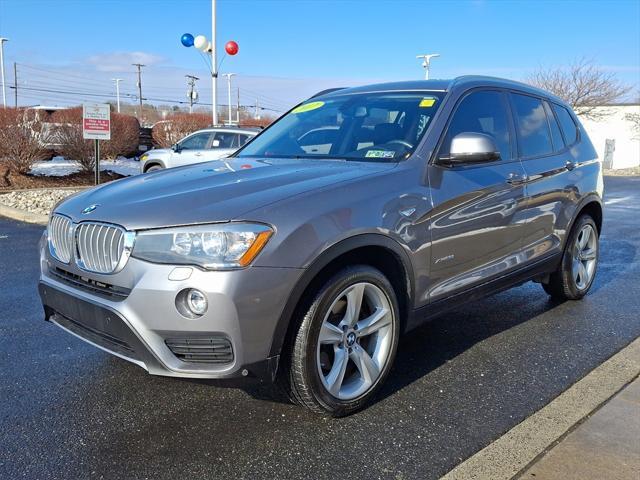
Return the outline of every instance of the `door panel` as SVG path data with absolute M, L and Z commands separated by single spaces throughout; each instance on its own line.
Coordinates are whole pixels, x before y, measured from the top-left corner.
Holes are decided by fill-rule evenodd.
M 207 132 L 202 132 L 191 135 L 180 142 L 181 151 L 177 152 L 174 152 L 171 159 L 172 161 L 172 166 L 179 166 L 207 161 L 206 153 L 211 141 L 211 133 Z
M 437 156 L 447 156 L 452 138 L 463 132 L 481 133 L 492 137 L 502 159 L 490 163 L 461 165 L 450 167 L 431 165 L 427 168 L 433 207 L 430 221 L 432 247 L 430 301 L 435 301 L 492 279 L 518 267 L 522 264 L 522 255 L 524 228 L 525 172 L 514 151 L 514 134 L 505 93 L 497 90 L 476 90 L 464 97 L 459 103 L 447 127 Z
M 524 184 L 509 184 L 509 178 L 516 174 L 524 177 L 524 170 L 519 160 L 511 162 L 457 169 L 448 169 L 436 166 L 429 167 L 429 179 L 434 207 L 430 224 L 432 244 L 432 256 L 430 301 L 434 301 L 505 273 L 521 265 L 524 229 Z
M 564 230 L 573 212 L 574 185 L 576 184 L 575 173 L 568 169 L 572 159 L 570 151 L 565 146 L 556 119 L 548 105 L 541 98 L 511 92 L 510 96 L 518 139 L 519 151 L 528 180 L 526 187 L 526 206 L 525 210 L 526 226 L 524 235 L 525 257 L 529 262 L 561 251 Z

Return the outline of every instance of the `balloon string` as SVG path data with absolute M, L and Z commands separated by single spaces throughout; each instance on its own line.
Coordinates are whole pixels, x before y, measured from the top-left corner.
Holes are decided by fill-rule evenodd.
M 213 70 L 211 62 L 210 57 L 199 50 L 198 51 L 199 53 L 206 65 L 209 70 L 210 74 L 213 75 Z
M 227 53 L 225 52 L 222 57 L 218 65 L 218 72 L 220 71 L 222 64 L 227 55 Z

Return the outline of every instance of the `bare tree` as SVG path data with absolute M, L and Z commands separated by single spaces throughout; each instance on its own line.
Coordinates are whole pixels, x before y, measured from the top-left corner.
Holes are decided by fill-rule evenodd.
M 613 104 L 630 91 L 630 87 L 626 86 L 619 82 L 612 72 L 606 72 L 597 66 L 590 60 L 582 58 L 565 67 L 550 69 L 541 68 L 532 74 L 527 80 L 531 85 L 550 91 L 567 102 L 577 114 L 586 118 L 596 120 L 608 114 L 598 107 Z
M 626 120 L 632 123 L 632 129 L 634 133 L 633 139 L 640 139 L 640 114 L 634 113 L 627 113 L 625 116 L 625 120 Z

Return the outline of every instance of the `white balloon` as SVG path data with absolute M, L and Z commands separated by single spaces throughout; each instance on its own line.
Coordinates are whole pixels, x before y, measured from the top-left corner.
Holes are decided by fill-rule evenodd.
M 199 35 L 195 37 L 194 41 L 194 45 L 198 50 L 205 51 L 208 46 L 208 42 L 207 38 L 203 35 Z

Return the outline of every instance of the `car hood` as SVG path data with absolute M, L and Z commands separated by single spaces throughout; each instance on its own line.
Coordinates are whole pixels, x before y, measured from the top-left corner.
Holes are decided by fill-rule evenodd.
M 151 157 L 163 157 L 171 155 L 174 151 L 168 148 L 163 148 L 161 149 L 152 149 L 146 152 L 145 154 L 149 155 Z
M 292 196 L 330 185 L 391 169 L 395 164 L 322 160 L 232 158 L 225 161 L 215 161 L 160 171 L 119 180 L 77 194 L 58 205 L 56 212 L 69 216 L 75 222 L 91 220 L 117 224 L 131 230 L 244 219 L 242 214 Z

